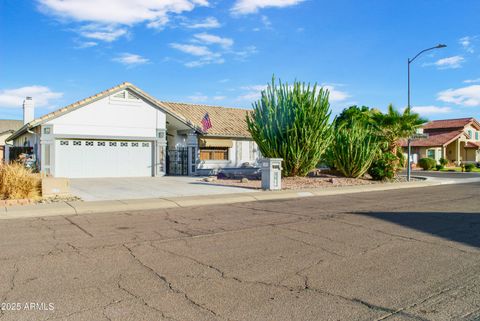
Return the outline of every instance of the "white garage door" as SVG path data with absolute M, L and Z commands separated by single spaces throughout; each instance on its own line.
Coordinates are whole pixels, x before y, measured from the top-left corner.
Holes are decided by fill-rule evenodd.
M 92 140 L 67 140 L 56 140 L 55 145 L 55 177 L 81 178 L 102 177 L 131 177 L 152 176 L 152 142 L 144 141 L 114 141 Z

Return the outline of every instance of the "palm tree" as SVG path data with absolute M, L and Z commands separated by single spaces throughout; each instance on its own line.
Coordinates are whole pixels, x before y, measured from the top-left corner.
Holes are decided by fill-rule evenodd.
M 406 108 L 404 112 L 402 113 L 395 109 L 392 104 L 389 104 L 387 113 L 377 113 L 372 115 L 378 132 L 385 142 L 385 151 L 391 152 L 392 154 L 397 155 L 399 143 L 400 140 L 407 138 L 414 134 L 419 127 L 428 120 L 421 118 L 419 114 L 412 112 L 410 108 Z

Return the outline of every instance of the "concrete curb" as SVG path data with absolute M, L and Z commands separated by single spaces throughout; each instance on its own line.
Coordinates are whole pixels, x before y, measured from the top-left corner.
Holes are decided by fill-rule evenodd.
M 193 196 L 183 197 L 141 199 L 129 200 L 104 201 L 82 202 L 78 201 L 72 202 L 65 202 L 9 207 L 0 207 L 0 219 L 7 219 L 65 215 L 76 215 L 94 213 L 103 213 L 157 209 L 226 204 L 231 204 L 235 203 L 299 198 L 317 196 L 327 196 L 390 190 L 412 188 L 416 188 L 454 184 L 480 182 L 480 178 L 476 178 L 457 180 L 445 180 L 432 178 L 428 177 L 425 181 L 405 183 L 391 183 L 353 186 L 322 188 L 316 188 L 296 190 L 273 191 L 259 192 Z

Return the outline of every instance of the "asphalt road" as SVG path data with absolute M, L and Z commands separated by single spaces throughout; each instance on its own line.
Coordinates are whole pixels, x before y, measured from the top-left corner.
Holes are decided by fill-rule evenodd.
M 0 320 L 89 320 L 130 320 L 134 321 L 159 320 L 195 321 L 208 320 L 323 320 L 480 320 L 480 183 L 289 200 L 139 212 L 8 220 L 0 221 L 0 292 L 3 310 Z
M 432 171 L 428 171 L 414 170 L 416 171 L 412 171 L 412 175 L 415 176 L 422 176 L 440 178 L 454 179 L 475 178 L 480 178 L 480 173 L 476 172 L 444 172 Z M 405 175 L 407 175 L 405 171 L 401 173 Z

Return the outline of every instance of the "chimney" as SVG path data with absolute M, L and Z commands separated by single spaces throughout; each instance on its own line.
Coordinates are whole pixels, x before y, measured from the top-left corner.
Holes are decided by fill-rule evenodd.
M 34 120 L 34 101 L 32 97 L 28 97 L 28 95 L 23 102 L 23 123 L 26 124 Z

